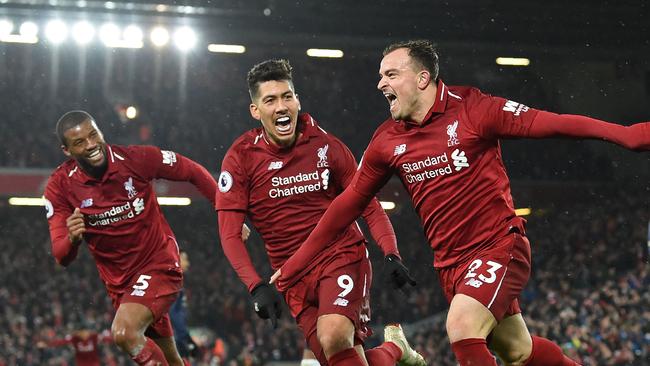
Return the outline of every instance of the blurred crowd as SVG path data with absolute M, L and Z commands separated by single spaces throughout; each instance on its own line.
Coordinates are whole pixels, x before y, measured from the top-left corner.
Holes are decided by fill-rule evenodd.
M 531 241 L 534 265 L 531 279 L 522 297 L 522 307 L 531 332 L 555 340 L 573 357 L 586 365 L 644 365 L 650 357 L 650 279 L 646 243 L 650 213 L 647 200 L 621 190 L 593 203 L 556 203 L 550 208 L 536 210 L 529 219 L 528 232 Z M 37 208 L 0 207 L 0 267 L 0 357 L 0 366 L 72 365 L 72 349 L 64 347 L 42 347 L 43 343 L 81 329 L 91 329 L 98 332 L 109 329 L 113 312 L 91 258 L 86 250 L 82 250 L 78 259 L 66 269 L 56 265 L 49 252 L 49 239 L 44 212 Z M 184 278 L 189 307 L 189 327 L 201 350 L 194 362 L 198 365 L 262 365 L 271 361 L 300 359 L 304 345 L 301 335 L 285 311 L 277 330 L 255 316 L 246 290 L 228 264 L 216 237 L 216 216 L 206 202 L 187 207 L 165 207 L 165 213 L 177 235 L 181 248 L 189 254 L 193 265 Z M 426 245 L 417 221 L 409 207 L 390 215 L 398 235 L 402 256 L 418 281 L 418 287 L 404 293 L 387 290 L 382 277 L 380 251 L 370 244 L 371 257 L 375 266 L 372 293 L 372 325 L 376 335 L 367 340 L 370 347 L 381 342 L 382 324 L 397 321 L 405 323 L 414 346 L 436 365 L 455 365 L 444 330 L 444 311 L 446 307 L 431 262 L 432 254 Z M 271 273 L 260 239 L 254 234 L 249 241 L 249 250 L 261 274 L 267 276 Z M 113 344 L 98 346 L 107 365 L 125 365 L 130 363 Z

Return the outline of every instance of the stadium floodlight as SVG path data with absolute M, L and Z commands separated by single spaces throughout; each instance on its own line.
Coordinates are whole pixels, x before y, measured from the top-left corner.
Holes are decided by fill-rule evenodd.
M 187 197 L 157 197 L 157 201 L 159 205 L 183 206 L 186 206 L 191 204 L 191 199 Z
M 143 33 L 140 27 L 139 27 L 135 25 L 129 25 L 124 29 L 123 34 L 123 38 L 126 42 L 131 43 L 141 43 L 143 38 Z
M 41 197 L 42 198 L 30 197 L 11 197 L 7 200 L 9 204 L 15 206 L 45 206 L 45 200 Z
M 151 31 L 150 38 L 153 44 L 156 46 L 160 47 L 165 45 L 169 42 L 170 38 L 169 32 L 164 27 L 158 26 Z
M 35 23 L 28 21 L 22 23 L 19 29 L 19 32 L 21 36 L 28 38 L 33 38 L 37 36 L 38 32 L 38 27 Z
M 73 26 L 72 31 L 72 35 L 76 42 L 81 45 L 85 45 L 89 43 L 93 38 L 95 33 L 95 29 L 89 22 L 85 21 L 80 21 Z
M 173 39 L 174 37 L 174 42 L 179 49 L 183 51 L 186 51 L 194 47 L 197 42 L 197 37 L 195 32 L 190 28 L 185 26 L 177 29 L 174 34 Z
M 323 49 L 311 48 L 306 51 L 307 55 L 311 57 L 334 58 L 342 58 L 344 54 L 342 50 L 334 49 Z
M 384 210 L 388 211 L 389 210 L 395 209 L 396 205 L 395 202 L 389 201 L 380 201 L 381 206 Z
M 4 37 L 12 33 L 13 27 L 13 23 L 10 21 L 5 19 L 1 19 L 0 22 L 0 37 Z
M 246 51 L 246 47 L 242 45 L 217 44 L 209 44 L 208 46 L 208 50 L 209 52 L 220 53 L 235 53 L 240 54 L 245 52 Z
M 530 62 L 531 61 L 527 58 L 507 57 L 500 57 L 496 58 L 496 60 L 497 65 L 512 66 L 529 66 Z
M 135 119 L 138 113 L 137 108 L 134 106 L 129 106 L 126 108 L 125 115 L 128 119 Z
M 107 45 L 117 42 L 120 38 L 120 30 L 118 26 L 112 23 L 106 23 L 101 26 L 99 33 L 99 37 L 103 43 Z
M 112 10 L 116 8 L 116 6 L 114 2 L 110 1 L 109 1 L 104 4 L 104 5 L 106 9 L 108 9 Z
M 531 214 L 532 213 L 532 209 L 530 208 L 517 208 L 519 209 L 515 209 L 515 212 L 516 216 L 527 216 Z
M 66 24 L 62 21 L 57 19 L 52 21 L 48 22 L 45 28 L 45 34 L 47 38 L 51 43 L 55 44 L 59 44 L 66 39 L 68 34 L 68 30 Z

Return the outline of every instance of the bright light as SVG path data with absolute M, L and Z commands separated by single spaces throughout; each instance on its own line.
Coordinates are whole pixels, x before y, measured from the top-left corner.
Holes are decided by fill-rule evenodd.
M 132 106 L 130 106 L 126 109 L 125 114 L 128 119 L 134 119 L 137 115 L 138 112 L 136 107 Z
M 114 2 L 109 1 L 105 3 L 105 8 L 108 9 L 115 9 L 116 6 Z
M 0 37 L 3 37 L 8 35 L 12 33 L 13 28 L 13 24 L 12 22 L 8 20 L 4 19 L 0 20 Z
M 527 66 L 530 64 L 530 60 L 527 58 L 504 57 L 503 57 L 499 57 L 495 60 L 498 65 L 511 66 Z
M 131 43 L 135 43 L 142 42 L 143 37 L 143 33 L 141 29 L 137 26 L 133 25 L 130 25 L 125 28 L 123 33 L 123 37 L 125 41 Z
M 330 49 L 321 49 L 311 48 L 306 51 L 306 54 L 311 57 L 318 57 L 335 58 L 339 58 L 343 57 L 343 52 L 342 50 Z
M 390 210 L 395 209 L 396 205 L 394 202 L 390 201 L 380 201 L 380 203 L 383 209 L 386 210 Z
M 161 12 L 165 12 L 167 10 L 167 6 L 163 4 L 159 4 L 155 7 L 156 11 Z
M 8 201 L 10 205 L 19 206 L 44 206 L 45 202 L 43 198 L 25 197 L 11 197 Z
M 67 38 L 68 30 L 66 25 L 60 20 L 52 20 L 46 25 L 45 32 L 46 36 L 50 42 L 55 43 L 53 44 L 58 44 L 62 42 Z
M 83 45 L 88 44 L 93 38 L 95 33 L 95 29 L 91 24 L 86 21 L 82 21 L 75 24 L 72 29 L 73 37 L 78 44 Z
M 211 52 L 220 53 L 244 53 L 246 50 L 245 46 L 241 45 L 216 44 L 209 44 L 207 49 Z
M 154 28 L 151 32 L 150 36 L 152 43 L 156 46 L 162 46 L 166 45 L 169 41 L 170 37 L 169 32 L 164 28 L 159 26 Z
M 191 203 L 191 199 L 187 197 L 158 197 L 157 200 L 159 205 L 185 206 L 190 205 Z
M 197 37 L 195 32 L 191 28 L 187 27 L 182 27 L 177 29 L 173 36 L 174 42 L 179 49 L 185 51 L 190 49 L 194 47 L 197 41 Z
M 99 31 L 99 37 L 103 43 L 107 45 L 117 42 L 120 38 L 120 30 L 117 25 L 111 23 L 107 23 L 102 25 Z
M 37 36 L 38 32 L 38 27 L 35 23 L 27 21 L 27 22 L 22 23 L 20 27 L 19 32 L 21 36 L 29 38 L 33 38 Z
M 518 208 L 520 209 L 515 209 L 515 214 L 518 216 L 526 216 L 531 214 L 532 210 L 531 208 Z

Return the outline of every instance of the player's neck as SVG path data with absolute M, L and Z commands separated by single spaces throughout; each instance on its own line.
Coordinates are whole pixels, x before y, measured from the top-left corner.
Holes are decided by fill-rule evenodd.
M 77 160 L 77 162 L 85 174 L 95 179 L 100 180 L 106 172 L 108 167 L 108 162 L 107 162 L 101 166 L 97 167 L 92 166 L 82 161 Z
M 437 85 L 433 84 L 424 90 L 421 95 L 416 105 L 415 111 L 412 116 L 412 121 L 420 125 L 424 123 L 427 116 L 429 112 L 435 103 L 439 101 L 436 100 L 437 90 Z

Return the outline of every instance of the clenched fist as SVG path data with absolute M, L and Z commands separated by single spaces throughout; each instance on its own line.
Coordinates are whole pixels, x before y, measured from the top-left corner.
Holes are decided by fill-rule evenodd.
M 83 214 L 82 215 L 79 208 L 75 208 L 74 212 L 66 220 L 66 224 L 68 229 L 69 235 L 69 239 L 73 245 L 80 245 L 83 239 L 83 235 L 86 231 Z

